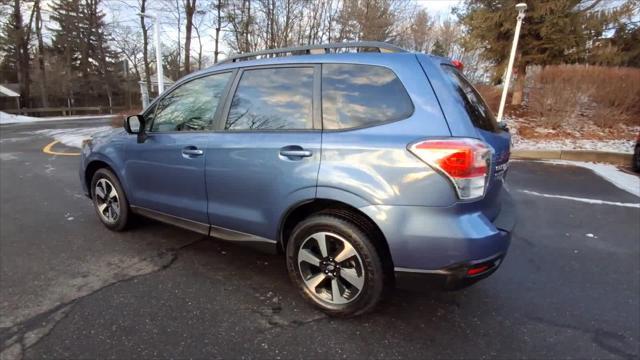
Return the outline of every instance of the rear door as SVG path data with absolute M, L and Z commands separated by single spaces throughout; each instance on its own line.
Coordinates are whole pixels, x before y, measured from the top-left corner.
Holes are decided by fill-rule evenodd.
M 214 227 L 212 233 L 228 229 L 259 236 L 260 240 L 275 241 L 282 214 L 292 205 L 299 201 L 315 197 L 318 170 L 320 162 L 321 138 L 319 111 L 319 65 L 309 64 L 246 68 L 239 71 L 231 90 L 217 131 L 211 135 L 206 156 L 206 182 L 209 220 Z M 239 236 L 239 240 L 248 241 L 251 237 Z

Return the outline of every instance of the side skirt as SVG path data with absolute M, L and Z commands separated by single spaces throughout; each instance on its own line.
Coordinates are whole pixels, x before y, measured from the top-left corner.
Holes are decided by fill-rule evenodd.
M 155 220 L 218 239 L 254 248 L 262 252 L 273 254 L 277 253 L 277 241 L 265 238 L 259 236 L 237 231 L 178 217 L 146 208 L 134 206 L 130 206 L 133 213 Z

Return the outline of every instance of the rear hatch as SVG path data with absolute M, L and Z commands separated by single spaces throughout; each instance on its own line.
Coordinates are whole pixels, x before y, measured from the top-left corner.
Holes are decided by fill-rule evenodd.
M 490 177 L 485 197 L 477 204 L 487 217 L 493 220 L 500 211 L 500 203 L 499 199 L 504 178 L 507 172 L 510 154 L 511 138 L 510 134 L 497 123 L 494 115 L 479 93 L 464 76 L 460 70 L 448 59 L 418 55 L 420 62 L 437 96 L 450 128 L 453 137 L 474 137 L 482 140 L 492 147 L 493 152 L 492 156 Z

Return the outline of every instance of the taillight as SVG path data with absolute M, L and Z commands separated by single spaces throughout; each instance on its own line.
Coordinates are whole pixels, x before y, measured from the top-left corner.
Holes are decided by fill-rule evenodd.
M 464 68 L 464 66 L 462 62 L 458 60 L 452 60 L 451 62 L 454 67 L 458 69 L 458 70 L 462 72 Z
M 409 146 L 409 151 L 428 164 L 446 175 L 452 182 L 459 198 L 465 200 L 476 199 L 484 196 L 490 170 L 491 150 L 486 144 L 479 140 L 467 138 L 455 138 L 453 139 L 427 140 L 417 142 Z

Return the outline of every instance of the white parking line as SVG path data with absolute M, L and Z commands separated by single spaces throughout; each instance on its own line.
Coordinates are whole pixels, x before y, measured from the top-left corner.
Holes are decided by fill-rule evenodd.
M 518 190 L 521 192 L 532 195 L 550 198 L 557 198 L 587 203 L 601 205 L 611 205 L 616 206 L 636 208 L 640 208 L 640 203 L 626 203 L 606 201 L 597 199 L 582 198 L 560 195 L 546 194 L 528 190 Z

